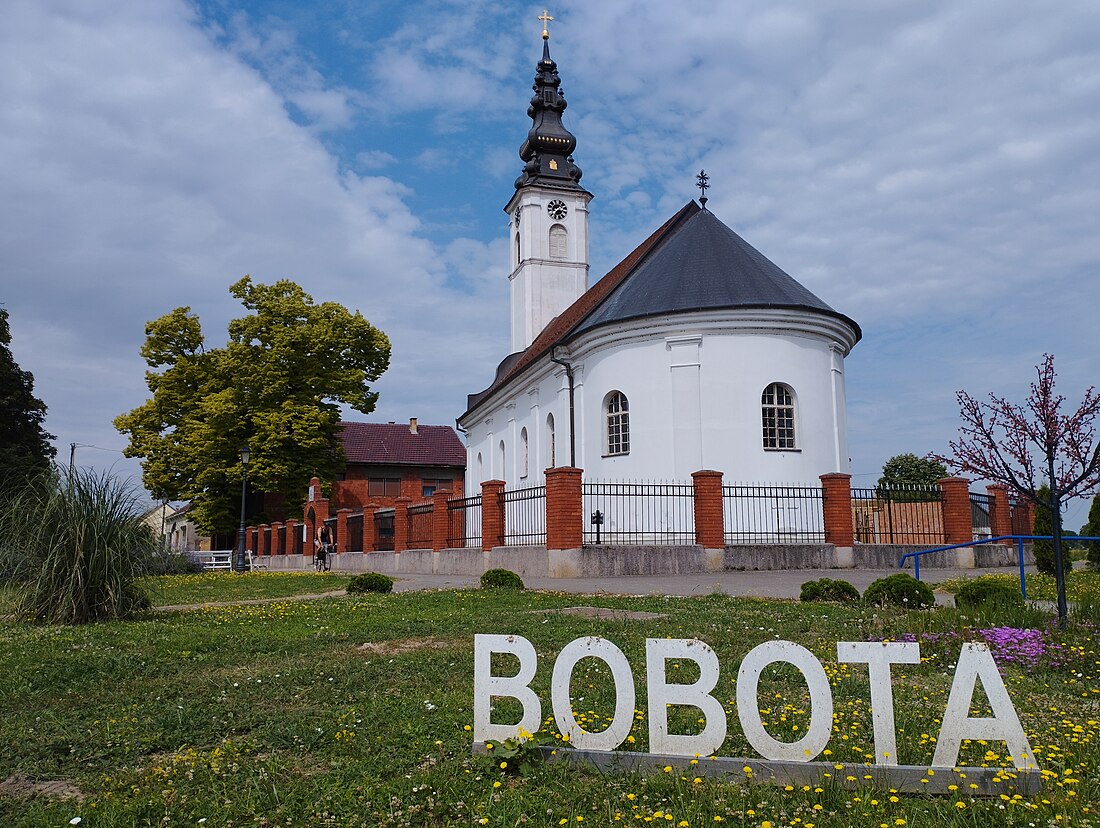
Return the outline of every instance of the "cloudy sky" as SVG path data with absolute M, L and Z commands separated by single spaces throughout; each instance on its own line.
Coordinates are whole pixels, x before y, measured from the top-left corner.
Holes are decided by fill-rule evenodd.
M 7 0 L 0 24 L 0 299 L 10 311 L 16 359 L 35 376 L 63 462 L 75 441 L 78 463 L 138 475 L 110 421 L 147 398 L 140 347 L 146 322 L 184 304 L 200 315 L 210 344 L 224 343 L 226 322 L 240 312 L 227 287 L 246 272 L 262 282 L 291 277 L 317 298 L 355 307 L 391 337 L 394 354 L 373 419 L 452 423 L 508 350 L 506 217 L 501 210 L 513 191 L 534 65 L 541 53 L 539 6 L 513 0 L 317 0 L 306 5 L 295 0 Z M 734 2 L 730 0 L 565 0 L 553 8 L 552 45 L 569 105 L 565 121 L 580 141 L 575 155 L 592 193 L 592 277 L 600 276 L 690 198 L 699 168 L 711 174 L 711 211 L 815 293 L 862 325 L 864 338 L 847 361 L 852 473 L 870 486 L 891 454 L 945 450 L 957 427 L 956 389 L 1022 398 L 1043 352 L 1055 353 L 1062 391 L 1073 401 L 1100 376 L 1096 316 L 1100 293 L 1100 20 L 1094 2 Z M 1079 527 L 1085 514 L 1076 507 L 1067 523 Z

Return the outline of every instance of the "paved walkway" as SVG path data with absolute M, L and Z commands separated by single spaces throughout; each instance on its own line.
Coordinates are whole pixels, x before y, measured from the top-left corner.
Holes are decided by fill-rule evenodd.
M 894 574 L 900 569 L 849 569 L 745 571 L 729 571 L 700 574 L 607 577 L 597 578 L 525 578 L 527 588 L 583 594 L 670 595 L 688 596 L 712 594 L 718 592 L 734 596 L 799 598 L 802 583 L 824 577 L 849 581 L 861 591 L 879 578 Z M 478 586 L 479 576 L 398 574 L 395 591 L 460 588 Z M 984 569 L 940 569 L 921 567 L 922 580 L 930 584 L 960 576 L 973 577 L 989 573 L 1005 573 L 1014 576 L 1019 572 L 1014 566 Z M 1034 571 L 1034 567 L 1027 567 L 1027 571 Z

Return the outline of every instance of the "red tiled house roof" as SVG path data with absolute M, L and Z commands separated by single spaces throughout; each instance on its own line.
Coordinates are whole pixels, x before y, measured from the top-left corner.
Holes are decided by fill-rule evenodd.
M 415 434 L 408 423 L 382 423 L 340 422 L 339 438 L 348 464 L 439 466 L 466 468 L 466 449 L 453 428 L 449 426 L 417 425 Z

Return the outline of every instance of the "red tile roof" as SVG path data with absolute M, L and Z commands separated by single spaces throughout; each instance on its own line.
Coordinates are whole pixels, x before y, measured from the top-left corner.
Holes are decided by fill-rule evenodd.
M 339 437 L 348 463 L 387 465 L 419 465 L 448 466 L 466 468 L 466 449 L 453 428 L 449 426 L 418 425 L 416 434 L 412 434 L 409 423 L 381 423 L 341 422 Z

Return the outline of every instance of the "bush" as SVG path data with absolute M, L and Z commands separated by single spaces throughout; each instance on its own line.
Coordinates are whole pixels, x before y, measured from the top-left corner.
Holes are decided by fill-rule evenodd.
M 522 590 L 525 588 L 522 579 L 515 573 L 509 570 L 497 568 L 488 570 L 481 576 L 480 583 L 482 588 L 496 588 Z
M 1038 571 L 1052 576 L 1055 575 L 1055 561 L 1053 540 L 1037 540 L 1032 542 L 1036 567 Z M 1036 503 L 1034 514 L 1033 529 L 1033 535 L 1053 535 L 1053 523 L 1050 508 Z M 1050 490 L 1048 484 L 1043 484 L 1036 493 L 1044 504 L 1049 501 Z
M 395 582 L 390 576 L 374 572 L 367 572 L 354 576 L 349 582 L 346 588 L 347 594 L 377 593 L 391 593 Z
M 63 476 L 48 475 L 36 485 L 29 485 L 11 495 L 0 512 L 0 537 L 3 541 L 1 570 L 10 571 L 17 586 L 16 614 L 23 619 L 54 624 L 80 624 L 112 619 L 128 618 L 150 607 L 148 598 L 138 585 L 138 577 L 148 572 L 158 545 L 149 527 L 142 521 L 140 501 L 133 488 L 110 477 L 86 472 L 76 472 Z
M 879 606 L 894 605 L 915 609 L 933 606 L 935 602 L 933 592 L 928 585 L 905 573 L 899 573 L 874 581 L 863 594 L 863 602 Z
M 1015 607 L 1022 608 L 1025 604 L 1018 584 L 1014 585 L 1001 578 L 978 578 L 965 582 L 955 594 L 955 601 L 957 608 L 974 609 L 984 607 Z
M 836 602 L 852 602 L 860 600 L 860 594 L 856 587 L 847 581 L 824 578 L 816 581 L 809 581 L 802 584 L 800 598 L 804 602 L 825 601 Z

